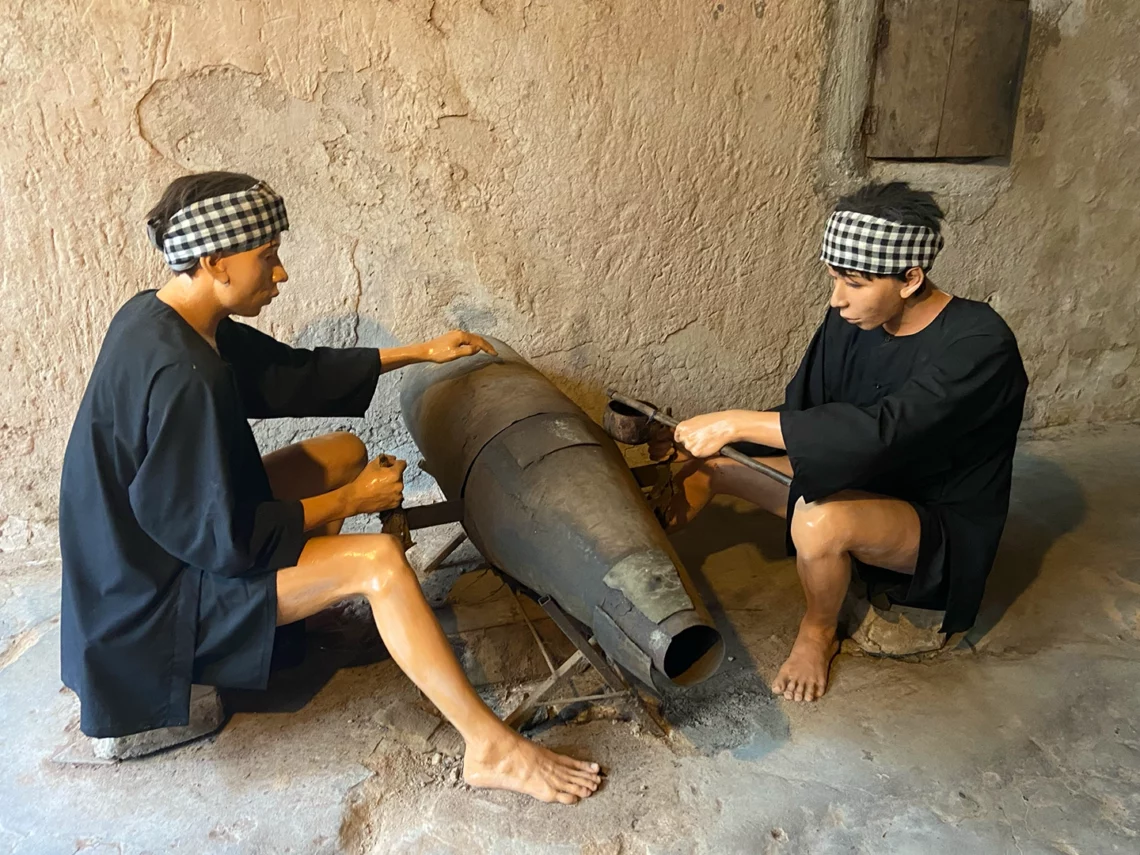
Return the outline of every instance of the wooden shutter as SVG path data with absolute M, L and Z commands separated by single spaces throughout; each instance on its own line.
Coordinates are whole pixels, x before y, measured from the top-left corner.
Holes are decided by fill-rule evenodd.
M 875 158 L 926 159 L 1004 156 L 1011 150 L 1018 91 L 1028 35 L 1029 0 L 885 0 L 876 48 L 876 67 L 872 99 L 864 127 L 868 156 Z

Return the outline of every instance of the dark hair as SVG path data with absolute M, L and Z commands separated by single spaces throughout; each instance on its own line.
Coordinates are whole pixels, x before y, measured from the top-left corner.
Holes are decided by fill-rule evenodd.
M 913 189 L 907 182 L 897 181 L 888 183 L 870 182 L 850 195 L 839 198 L 833 211 L 849 211 L 879 217 L 906 225 L 926 226 L 939 235 L 945 214 L 931 192 Z M 835 268 L 842 275 L 856 274 L 866 278 L 876 274 Z M 883 274 L 902 281 L 906 281 L 906 270 L 891 274 Z
M 171 218 L 181 209 L 205 199 L 249 189 L 257 183 L 257 179 L 242 173 L 214 171 L 178 177 L 170 183 L 155 206 L 147 213 L 146 222 L 154 226 L 156 239 L 160 245 Z M 183 272 L 193 275 L 199 267 L 195 266 Z

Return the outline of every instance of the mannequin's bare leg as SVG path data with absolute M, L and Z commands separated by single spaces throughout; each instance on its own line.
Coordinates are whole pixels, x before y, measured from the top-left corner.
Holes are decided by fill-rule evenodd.
M 332 491 L 350 482 L 362 471 L 368 460 L 367 450 L 360 439 L 348 432 L 335 432 L 307 439 L 276 450 L 264 456 L 263 460 L 274 496 L 281 500 L 299 500 Z M 311 536 L 339 534 L 344 521 L 336 521 L 307 532 Z
M 806 503 L 800 498 L 793 515 L 791 533 L 797 554 L 797 570 L 805 593 L 807 608 L 790 655 L 779 671 L 771 689 L 791 701 L 814 701 L 826 692 L 829 664 L 838 650 L 836 635 L 839 614 L 850 581 L 852 556 L 868 564 L 910 574 L 915 571 L 920 541 L 920 520 L 913 506 L 901 500 L 848 490 L 820 502 Z
M 571 804 L 594 793 L 600 781 L 597 765 L 558 755 L 528 741 L 502 723 L 476 694 L 458 663 L 396 539 L 387 535 L 360 534 L 313 538 L 306 544 L 297 566 L 277 572 L 278 624 L 300 620 L 345 598 L 361 594 L 368 599 L 381 637 L 396 663 L 459 731 L 466 744 L 464 778 L 472 786 L 513 790 L 544 801 Z
M 684 456 L 674 476 L 674 499 L 669 510 L 669 529 L 674 530 L 687 524 L 706 506 L 713 496 L 720 494 L 738 497 L 782 518 L 786 517 L 789 489 L 765 475 L 724 457 L 697 459 Z M 759 458 L 764 463 L 787 474 L 793 474 L 788 456 Z
M 850 490 L 813 504 L 799 500 L 790 529 L 797 554 L 797 569 L 808 605 L 792 650 L 773 683 L 773 691 L 795 701 L 816 700 L 826 692 L 829 665 L 838 649 L 836 636 L 839 613 L 850 581 L 852 555 L 867 564 L 906 573 L 915 572 L 920 536 L 920 522 L 915 509 L 905 501 Z M 675 528 L 689 522 L 715 495 L 724 494 L 742 498 L 782 518 L 786 517 L 788 489 L 764 475 L 725 458 L 683 461 L 674 480 L 676 498 L 669 514 Z M 792 475 L 791 463 L 786 456 L 761 458 L 769 465 Z

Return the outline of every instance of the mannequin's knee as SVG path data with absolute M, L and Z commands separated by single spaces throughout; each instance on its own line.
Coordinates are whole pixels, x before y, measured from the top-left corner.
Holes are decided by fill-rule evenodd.
M 806 559 L 843 553 L 850 549 L 853 534 L 851 515 L 843 502 L 835 501 L 824 501 L 807 503 L 801 498 L 796 505 L 791 526 L 791 536 L 798 554 Z
M 341 483 L 348 483 L 359 475 L 367 463 L 369 458 L 366 446 L 355 434 L 345 431 L 335 433 L 328 435 L 335 448 L 329 467 L 333 481 Z
M 391 535 L 369 535 L 359 554 L 358 570 L 360 577 L 361 592 L 370 597 L 383 596 L 399 586 L 411 584 L 418 586 L 418 581 L 404 554 L 404 545 L 400 539 Z

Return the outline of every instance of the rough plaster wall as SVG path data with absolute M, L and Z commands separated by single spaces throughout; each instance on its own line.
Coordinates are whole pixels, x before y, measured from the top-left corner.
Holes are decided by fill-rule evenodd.
M 3 248 L 0 323 L 7 373 L 0 399 L 5 477 L 0 489 L 9 545 L 23 537 L 22 520 L 51 520 L 66 435 L 109 318 L 129 295 L 164 281 L 157 255 L 146 245 L 142 217 L 169 180 L 185 172 L 229 167 L 269 180 L 289 201 L 292 228 L 282 253 L 292 280 L 257 325 L 290 342 L 381 346 L 419 339 L 461 325 L 508 340 L 584 404 L 598 412 L 606 383 L 665 400 L 685 410 L 774 397 L 818 313 L 823 284 L 805 295 L 820 208 L 811 188 L 818 143 L 814 128 L 823 24 L 821 3 L 580 0 L 339 0 L 335 2 L 161 2 L 29 0 L 4 4 L 0 26 L 4 63 L 0 160 Z M 412 453 L 397 416 L 394 375 L 386 378 L 362 430 L 371 449 Z M 258 425 L 266 448 L 337 425 L 314 421 Z
M 1021 102 L 1008 192 L 999 193 L 991 209 L 959 202 L 961 222 L 947 268 L 959 271 L 960 293 L 991 301 L 1017 333 L 1032 385 L 1026 420 L 1034 425 L 1140 420 L 1140 213 L 1140 58 L 1135 45 L 1140 32 L 1140 5 L 1133 0 L 1042 0 L 1032 5 L 1036 13 L 1027 78 Z
M 608 0 L 335 0 L 331 2 L 163 2 L 24 0 L 0 9 L 0 222 L 0 332 L 8 375 L 0 392 L 0 446 L 6 477 L 0 484 L 0 549 L 17 547 L 53 516 L 59 464 L 70 423 L 109 318 L 127 296 L 163 282 L 163 270 L 143 235 L 142 216 L 169 180 L 183 172 L 230 167 L 262 176 L 288 197 L 293 225 L 283 252 L 292 280 L 257 325 L 292 343 L 387 345 L 463 325 L 510 341 L 595 414 L 608 384 L 690 411 L 775 401 L 821 311 L 828 289 L 815 264 L 817 232 L 831 195 L 868 173 L 853 144 L 867 81 L 865 40 L 875 0 L 661 0 L 655 4 Z M 944 193 L 952 244 L 937 269 L 941 284 L 962 295 L 992 299 L 1018 333 L 1033 382 L 1029 425 L 1140 418 L 1137 312 L 1138 70 L 1134 44 L 1140 12 L 1131 0 L 1034 0 L 1037 17 L 1012 167 L 874 167 L 874 175 L 913 177 Z M 351 424 L 374 449 L 412 455 L 395 407 L 396 375 L 389 375 L 364 423 Z M 258 425 L 266 448 L 339 425 L 315 420 Z

